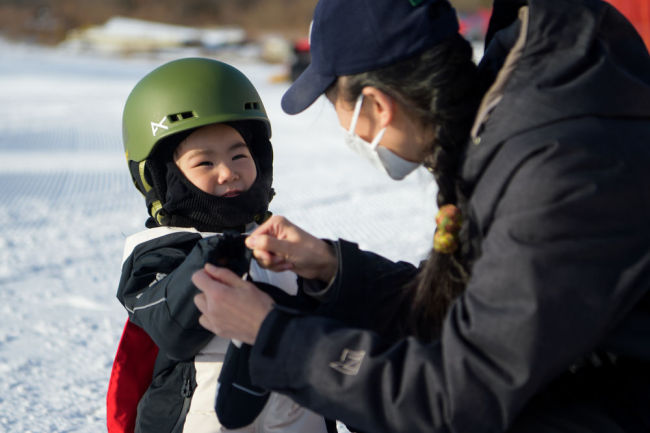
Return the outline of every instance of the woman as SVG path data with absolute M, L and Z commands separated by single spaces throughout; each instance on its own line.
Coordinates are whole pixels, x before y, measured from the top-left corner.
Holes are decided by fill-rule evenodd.
M 332 101 L 342 126 L 349 130 L 348 142 L 396 179 L 421 163 L 436 177 L 440 210 L 432 254 L 420 270 L 403 263 L 393 263 L 345 241 L 321 242 L 280 217 L 272 218 L 249 237 L 248 244 L 261 264 L 273 270 L 291 269 L 310 281 L 312 294 L 323 302 L 318 316 L 305 316 L 273 304 L 250 283 L 209 265 L 192 280 L 204 292 L 194 299 L 202 313 L 201 324 L 216 333 L 255 344 L 249 365 L 254 383 L 289 395 L 300 404 L 366 432 L 468 432 L 491 431 L 528 432 L 641 432 L 650 429 L 650 142 L 650 58 L 638 34 L 616 10 L 599 0 L 496 0 L 488 33 L 486 54 L 477 69 L 472 63 L 470 45 L 458 35 L 455 14 L 445 0 L 321 0 L 315 11 L 312 29 L 312 64 L 283 97 L 283 109 L 291 114 L 303 110 L 323 92 Z

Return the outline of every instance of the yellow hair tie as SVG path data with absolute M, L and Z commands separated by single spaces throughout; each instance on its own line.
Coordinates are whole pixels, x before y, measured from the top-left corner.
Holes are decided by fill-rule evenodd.
M 456 251 L 459 245 L 458 237 L 458 233 L 462 225 L 462 215 L 460 211 L 455 205 L 448 204 L 441 207 L 438 212 L 435 220 L 437 225 L 435 234 L 434 235 L 434 250 L 435 250 L 443 254 L 451 254 Z

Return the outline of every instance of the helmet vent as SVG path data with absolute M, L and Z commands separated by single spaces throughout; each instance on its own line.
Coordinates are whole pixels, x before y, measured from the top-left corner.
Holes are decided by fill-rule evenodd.
M 246 102 L 244 105 L 244 109 L 247 110 L 259 110 L 260 108 L 260 104 L 257 102 Z
M 187 112 L 178 113 L 174 114 L 168 116 L 170 122 L 176 122 L 190 118 L 196 117 L 195 113 L 191 111 L 187 111 Z

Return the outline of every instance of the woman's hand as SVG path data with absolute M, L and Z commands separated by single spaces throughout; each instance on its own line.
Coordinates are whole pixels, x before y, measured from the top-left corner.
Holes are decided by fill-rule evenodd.
M 253 250 L 254 256 L 262 266 L 276 272 L 290 270 L 305 278 L 318 279 L 324 282 L 328 282 L 336 275 L 338 263 L 332 246 L 324 241 L 313 236 L 298 227 L 282 216 L 272 216 L 246 239 L 246 245 Z
M 230 270 L 207 264 L 203 268 L 192 275 L 192 282 L 202 293 L 195 296 L 194 301 L 201 314 L 198 322 L 207 329 L 223 338 L 235 339 L 253 345 L 262 323 L 272 308 L 273 302 L 272 298 L 251 283 L 242 279 Z

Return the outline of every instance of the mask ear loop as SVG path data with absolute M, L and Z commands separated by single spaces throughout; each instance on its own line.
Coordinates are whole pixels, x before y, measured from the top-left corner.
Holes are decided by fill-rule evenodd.
M 356 102 L 351 123 L 350 127 L 348 131 L 350 134 L 355 135 L 355 131 L 356 127 L 360 114 L 360 112 L 364 98 L 364 94 L 360 94 Z M 371 143 L 368 143 L 373 151 L 378 147 L 378 146 L 384 135 L 386 128 L 383 128 L 372 141 Z
M 355 134 L 355 131 L 357 123 L 359 118 L 364 96 L 363 94 L 360 94 L 356 102 L 354 111 L 352 119 L 349 130 L 347 131 L 351 133 L 351 134 Z
M 384 127 L 377 135 L 370 144 L 370 145 L 373 150 L 377 149 L 378 146 L 383 137 L 385 132 L 386 132 L 386 127 Z

